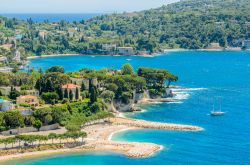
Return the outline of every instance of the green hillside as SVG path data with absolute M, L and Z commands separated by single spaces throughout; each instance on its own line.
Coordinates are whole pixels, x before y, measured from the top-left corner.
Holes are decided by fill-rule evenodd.
M 110 52 L 102 49 L 102 44 L 115 44 L 118 46 L 132 46 L 138 52 L 144 50 L 152 52 L 156 52 L 163 49 L 172 48 L 198 49 L 203 48 L 207 48 L 210 43 L 215 42 L 219 42 L 222 47 L 230 46 L 234 47 L 241 46 L 242 40 L 250 38 L 250 0 L 192 0 L 188 1 L 183 1 L 158 8 L 139 12 L 107 15 L 96 17 L 86 21 L 70 23 L 64 21 L 53 23 L 46 21 L 42 23 L 35 23 L 30 19 L 26 21 L 22 21 L 15 19 L 8 19 L 4 17 L 0 17 L 0 45 L 5 44 L 13 43 L 13 37 L 17 37 L 17 46 L 23 56 L 62 53 L 77 53 L 100 54 L 110 54 Z M 13 48 L 7 51 L 0 49 L 0 54 L 8 56 L 13 56 Z
M 122 36 L 124 44 L 135 45 L 138 49 L 149 48 L 167 47 L 172 48 L 178 47 L 191 49 L 206 48 L 210 42 L 219 42 L 221 46 L 229 45 L 230 46 L 240 46 L 240 40 L 250 38 L 250 26 L 245 23 L 250 21 L 250 0 L 192 0 L 190 1 L 183 1 L 158 8 L 141 12 L 129 14 L 115 15 L 103 17 L 89 21 L 88 26 L 98 25 L 103 31 L 115 31 L 117 35 Z

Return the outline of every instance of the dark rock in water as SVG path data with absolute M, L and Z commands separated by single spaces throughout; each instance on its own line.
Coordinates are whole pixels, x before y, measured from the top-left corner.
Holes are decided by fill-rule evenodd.
M 131 111 L 142 111 L 141 108 L 137 107 L 131 107 Z

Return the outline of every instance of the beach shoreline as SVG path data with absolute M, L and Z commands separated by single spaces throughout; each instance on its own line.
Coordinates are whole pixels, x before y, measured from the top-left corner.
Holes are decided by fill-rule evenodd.
M 165 50 L 161 53 L 155 53 L 147 55 L 143 54 L 133 55 L 129 55 L 131 56 L 148 57 L 153 57 L 164 54 L 164 53 L 175 52 L 192 51 L 199 51 L 212 52 L 229 51 L 237 52 L 240 51 L 250 51 L 250 50 L 246 50 L 238 49 L 229 48 L 227 49 L 163 49 Z M 74 56 L 127 56 L 125 55 L 116 55 L 110 54 L 106 55 L 90 54 L 79 54 L 75 53 L 75 54 L 70 53 L 68 54 L 55 54 L 47 55 L 35 56 L 31 56 L 27 57 L 27 60 L 35 59 L 39 58 L 56 57 Z
M 82 153 L 91 152 L 112 152 L 122 154 L 128 157 L 139 158 L 145 157 L 149 157 L 153 155 L 164 148 L 162 145 L 150 143 L 133 142 L 115 141 L 112 140 L 113 136 L 118 133 L 131 130 L 151 129 L 160 130 L 185 131 L 203 131 L 204 129 L 200 127 L 196 126 L 179 124 L 167 123 L 154 122 L 143 120 L 128 118 L 122 113 L 118 113 L 117 117 L 111 118 L 106 118 L 104 123 L 100 124 L 96 123 L 92 125 L 84 126 L 82 130 L 87 133 L 86 144 L 83 146 L 78 147 L 69 149 L 70 148 L 64 148 L 53 150 L 37 151 L 24 153 L 20 153 L 13 155 L 0 156 L 0 161 L 7 162 L 16 159 L 28 158 L 37 157 L 45 157 L 48 155 L 57 155 L 63 153 L 73 153 L 78 152 Z M 170 102 L 174 100 L 170 99 L 166 99 L 158 98 L 154 99 L 144 98 L 133 106 L 139 106 L 143 104 L 151 104 L 157 102 Z M 61 130 L 63 131 L 58 132 L 65 132 L 65 130 Z
M 40 58 L 54 57 L 58 57 L 71 56 L 85 56 L 81 54 L 50 54 L 52 55 L 47 55 L 35 56 L 31 56 L 27 57 L 27 60 L 35 59 Z
M 149 157 L 153 155 L 164 148 L 162 145 L 154 144 L 155 143 L 139 142 L 113 141 L 112 138 L 114 134 L 125 131 L 137 129 L 160 129 L 164 130 L 187 131 L 202 131 L 203 128 L 195 126 L 189 125 L 175 124 L 169 123 L 149 122 L 149 121 L 118 117 L 110 118 L 108 122 L 104 124 L 97 124 L 86 126 L 81 130 L 86 132 L 88 136 L 85 140 L 86 144 L 85 145 L 73 148 L 65 148 L 53 150 L 49 150 L 30 152 L 13 154 L 9 155 L 1 156 L 0 158 L 0 162 L 7 162 L 18 159 L 26 158 L 39 157 L 43 157 L 49 155 L 57 155 L 61 153 L 73 153 L 78 152 L 82 153 L 91 152 L 112 152 L 122 154 L 128 157 L 138 158 Z

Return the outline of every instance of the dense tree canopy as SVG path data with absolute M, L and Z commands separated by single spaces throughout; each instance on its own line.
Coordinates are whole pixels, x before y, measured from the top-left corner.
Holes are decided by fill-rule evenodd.
M 137 54 L 140 51 L 147 51 L 150 53 L 163 49 L 170 48 L 178 48 L 193 49 L 206 48 L 211 42 L 217 42 L 222 46 L 242 46 L 240 41 L 250 38 L 250 27 L 248 22 L 250 22 L 250 0 L 185 0 L 158 8 L 139 12 L 105 15 L 99 16 L 85 21 L 70 23 L 63 21 L 55 23 L 51 23 L 47 21 L 40 23 L 35 23 L 31 20 L 25 21 L 10 18 L 0 17 L 0 27 L 1 31 L 0 40 L 0 44 L 5 44 L 12 43 L 9 38 L 15 36 L 15 31 L 20 31 L 22 38 L 17 41 L 17 46 L 22 52 L 22 58 L 32 55 L 70 53 L 108 54 L 108 51 L 102 49 L 102 44 L 115 44 L 118 46 L 131 46 L 135 49 Z M 13 56 L 13 52 L 4 51 L 2 54 L 10 58 Z
M 54 66 L 50 68 L 45 72 L 55 72 L 64 73 L 64 68 L 60 66 Z
M 41 77 L 36 83 L 35 87 L 41 92 L 49 92 L 60 91 L 58 90 L 62 87 L 61 86 L 70 82 L 70 77 L 67 75 L 62 73 L 56 72 L 50 72 L 41 76 Z
M 125 63 L 122 67 L 121 72 L 123 75 L 129 75 L 133 74 L 134 71 L 132 66 L 128 63 L 126 65 Z

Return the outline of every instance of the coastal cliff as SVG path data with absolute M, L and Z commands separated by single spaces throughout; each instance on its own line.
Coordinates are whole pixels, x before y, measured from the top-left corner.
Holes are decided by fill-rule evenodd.
M 149 92 L 147 90 L 142 93 L 138 93 L 134 92 L 133 97 L 134 95 L 133 99 L 130 99 L 128 103 L 124 103 L 120 101 L 113 100 L 112 102 L 106 103 L 107 109 L 110 111 L 118 113 L 121 112 L 128 112 L 141 111 L 139 105 L 143 104 L 147 104 L 159 102 L 173 102 L 177 100 L 173 99 L 173 97 L 177 95 L 174 93 L 172 93 L 172 88 L 166 88 L 166 91 L 163 96 L 150 96 Z

